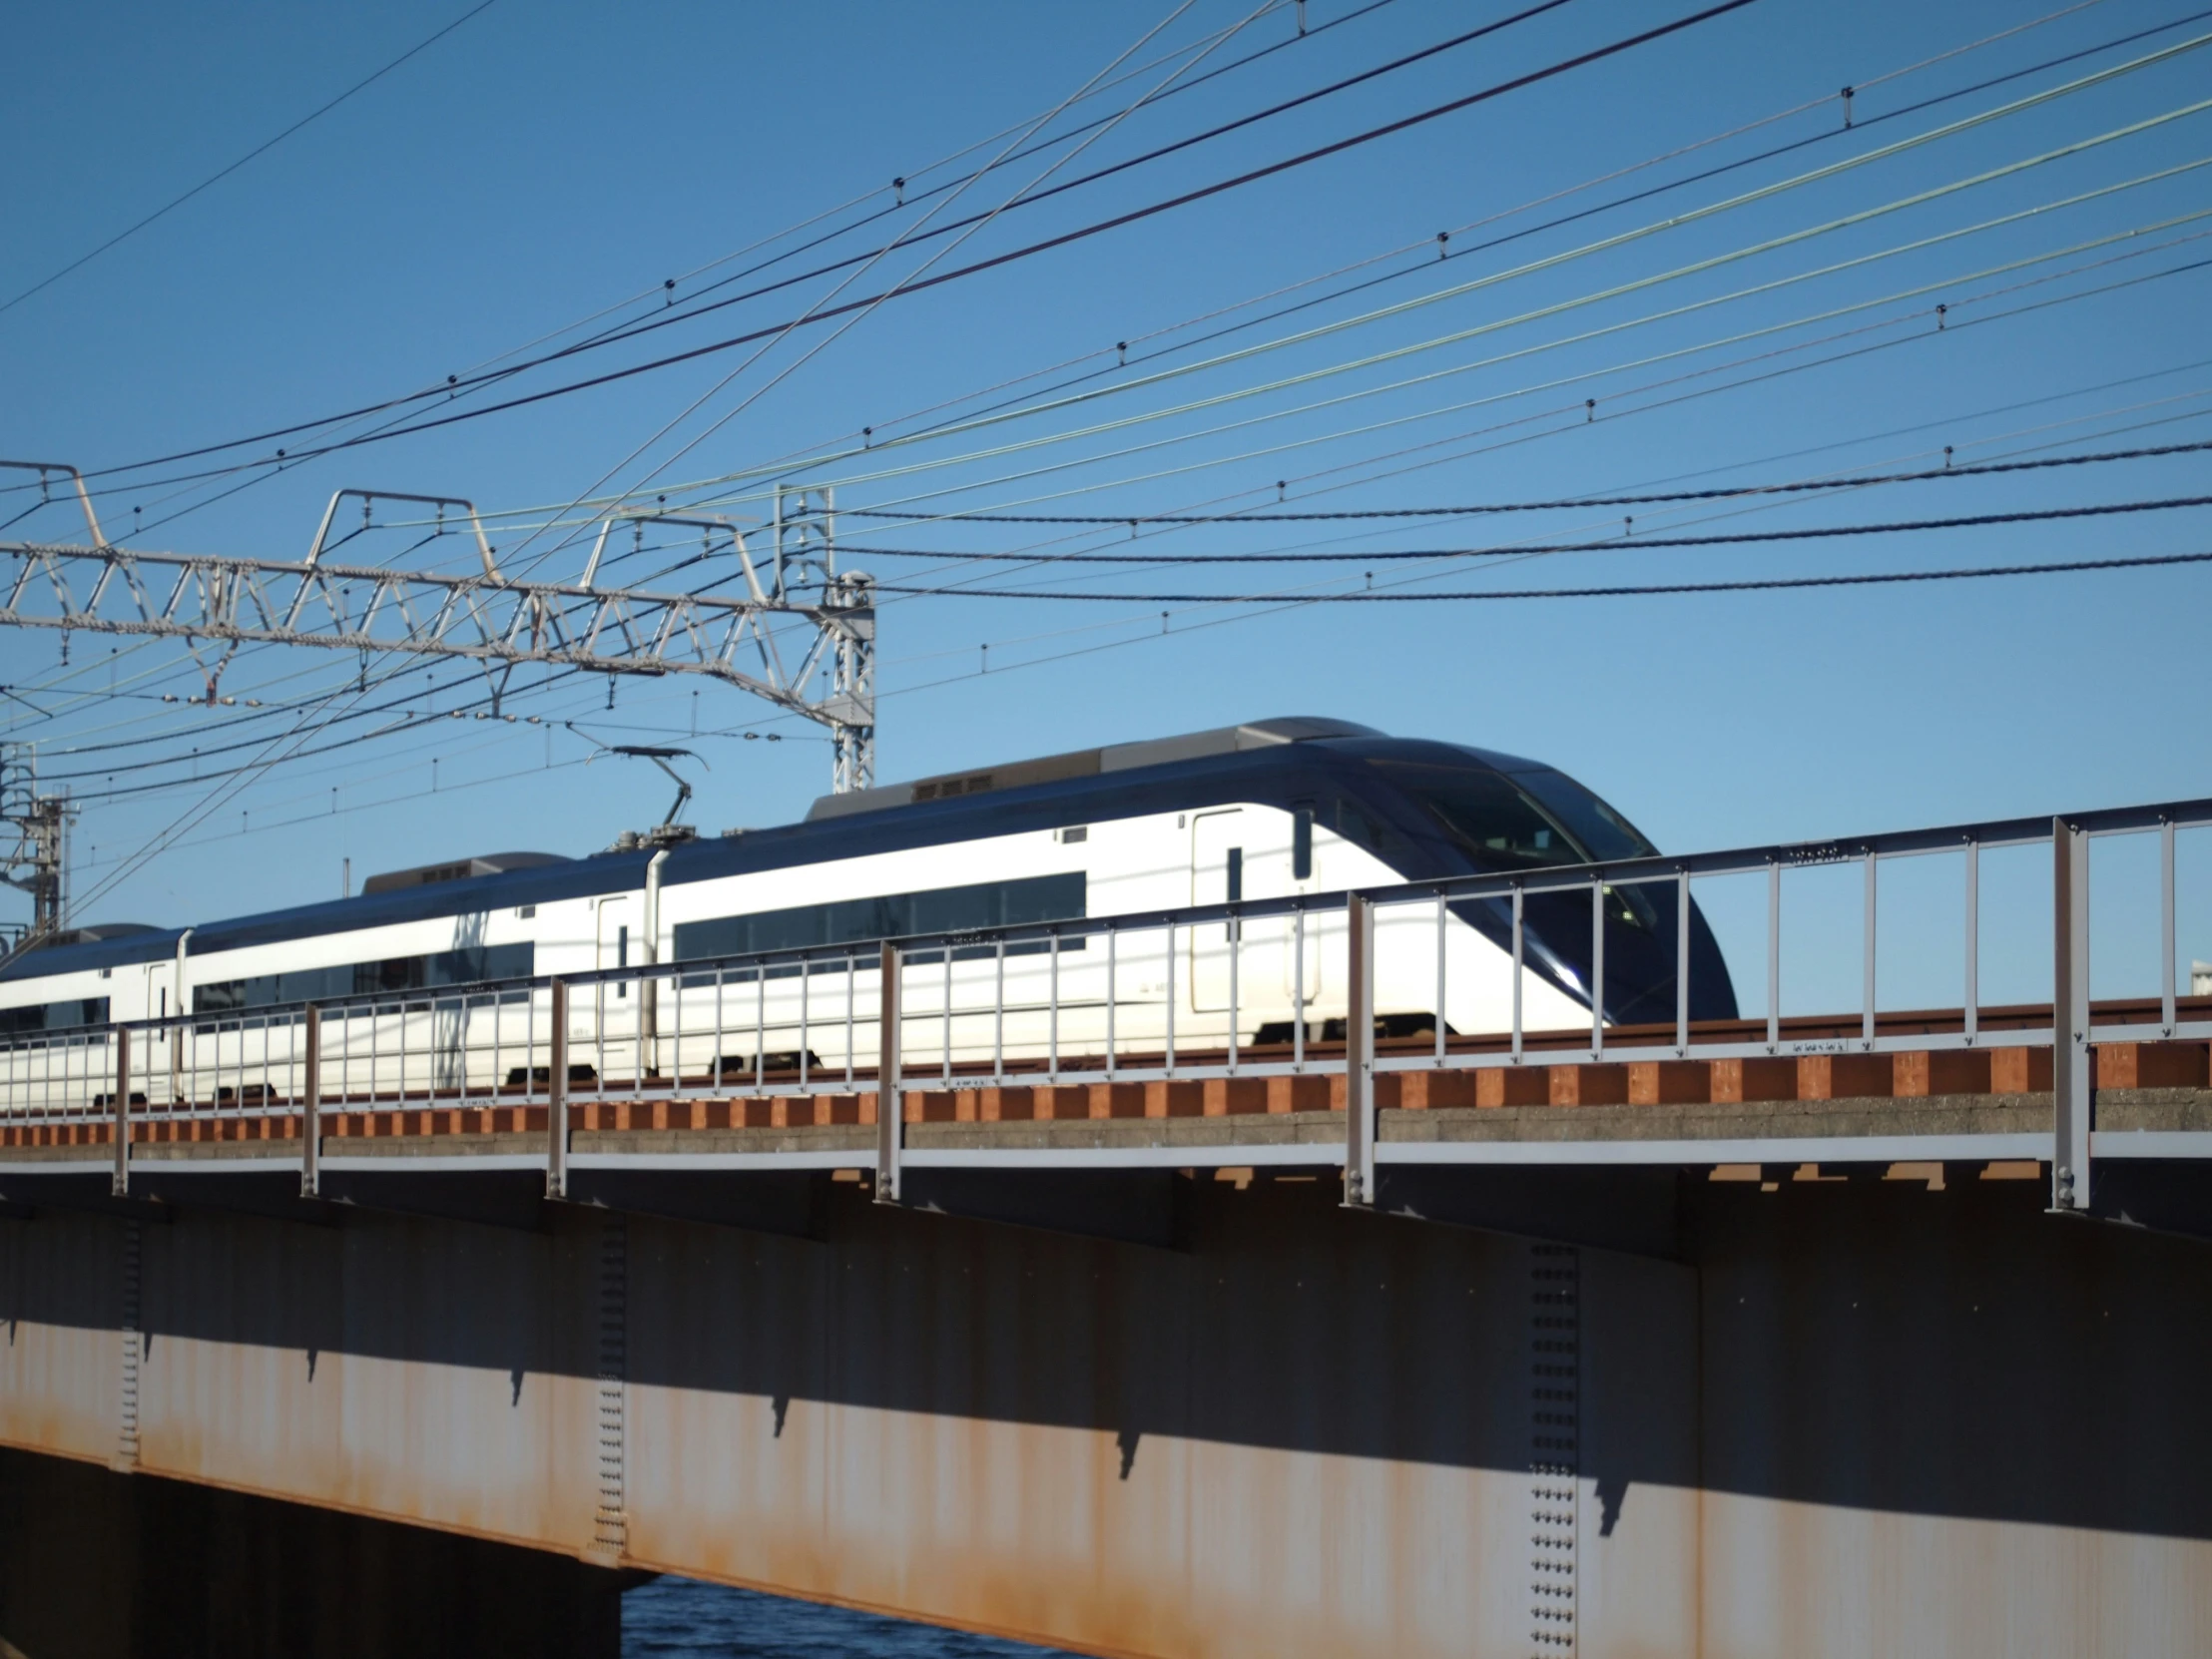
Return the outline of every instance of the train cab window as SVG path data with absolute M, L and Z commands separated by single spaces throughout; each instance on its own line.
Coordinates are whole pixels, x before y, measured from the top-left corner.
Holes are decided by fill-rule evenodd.
M 1304 881 L 1312 878 L 1314 862 L 1313 852 L 1314 811 L 1310 806 L 1302 806 L 1295 809 L 1293 830 L 1293 880 Z
M 1553 816 L 1561 821 L 1595 860 L 1613 860 L 1657 855 L 1657 848 L 1621 815 L 1595 795 L 1563 774 L 1545 768 L 1512 775 L 1512 782 L 1534 798 Z
M 1588 861 L 1589 853 L 1568 830 L 1564 824 L 1506 776 L 1486 770 L 1378 760 L 1377 769 L 1424 809 L 1452 839 L 1482 863 L 1527 866 L 1570 864 Z

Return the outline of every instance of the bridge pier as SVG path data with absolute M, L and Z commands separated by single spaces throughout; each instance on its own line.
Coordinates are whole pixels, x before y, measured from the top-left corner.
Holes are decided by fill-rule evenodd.
M 151 1475 L 118 1473 L 94 1463 L 0 1447 L 0 1638 L 28 1659 L 615 1659 L 620 1647 L 620 1590 L 635 1577 L 551 1553 Z

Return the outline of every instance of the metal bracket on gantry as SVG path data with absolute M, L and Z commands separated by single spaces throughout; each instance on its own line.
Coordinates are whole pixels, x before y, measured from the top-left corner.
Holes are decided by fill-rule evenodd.
M 475 505 L 470 499 L 346 487 L 332 493 L 309 549 L 304 565 L 311 571 L 320 566 L 325 552 L 373 528 L 373 509 L 376 501 L 393 501 L 433 507 L 435 515 L 428 539 L 437 539 L 446 533 L 445 511 L 448 506 L 463 509 L 485 576 L 494 581 L 501 580 L 494 553 Z M 361 502 L 360 529 L 341 534 L 334 545 L 328 540 L 341 502 L 351 497 Z M 486 677 L 491 686 L 492 714 L 496 719 L 513 663 L 485 666 Z M 239 647 L 234 640 L 208 681 L 208 702 L 214 704 L 219 676 Z M 293 628 L 308 596 L 308 585 L 303 581 L 286 616 L 284 627 Z
M 66 476 L 73 489 L 88 526 L 94 547 L 106 547 L 106 541 L 80 470 L 71 464 L 0 459 L 0 469 L 30 471 L 38 474 L 42 506 L 51 503 L 51 479 L 57 476 Z

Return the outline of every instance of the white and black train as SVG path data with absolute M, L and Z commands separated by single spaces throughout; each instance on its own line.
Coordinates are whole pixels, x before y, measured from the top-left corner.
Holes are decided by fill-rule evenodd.
M 179 929 L 106 930 L 31 950 L 0 969 L 0 1034 L 20 1049 L 64 1028 L 189 1013 L 192 1031 L 140 1072 L 150 1084 L 227 1071 L 281 1005 L 374 996 L 438 1022 L 436 1086 L 507 1083 L 550 1017 L 545 990 L 463 998 L 439 988 L 611 968 L 660 967 L 657 985 L 597 987 L 572 999 L 575 1052 L 603 1077 L 740 1075 L 804 1052 L 824 1076 L 876 1064 L 873 941 L 1643 856 L 1655 850 L 1624 817 L 1568 776 L 1537 762 L 1321 719 L 1292 718 L 1040 759 L 820 800 L 802 824 L 590 857 L 500 854 L 371 878 L 360 896 Z M 1152 1049 L 1225 1047 L 1233 1018 L 1240 1047 L 1343 1025 L 1346 947 L 1341 909 L 1306 917 L 1182 928 L 1170 956 L 1160 929 L 1115 938 L 1110 1007 L 1107 951 L 1096 938 L 1006 954 L 973 949 L 913 978 L 905 1009 L 960 1059 L 1103 1053 Z M 1383 911 L 1375 1002 L 1389 1031 L 1505 1029 L 1514 997 L 1508 905 L 1455 901 L 1440 929 L 1445 1007 L 1436 1008 L 1439 922 L 1433 906 Z M 1604 900 L 1603 1018 L 1610 1024 L 1673 1020 L 1676 1011 L 1677 915 L 1670 890 L 1620 886 Z M 1526 1029 L 1589 1027 L 1593 927 L 1585 891 L 1526 896 L 1520 1016 Z M 1690 1015 L 1734 1017 L 1735 993 L 1711 931 L 1692 908 Z M 348 1079 L 385 1087 L 394 1056 L 423 1046 L 364 1027 L 359 1039 L 325 1028 Z M 803 950 L 824 953 L 817 969 L 711 970 L 714 959 Z

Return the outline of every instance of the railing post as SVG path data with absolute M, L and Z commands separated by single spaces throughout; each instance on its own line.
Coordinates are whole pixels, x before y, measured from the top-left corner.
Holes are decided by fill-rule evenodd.
M 2175 830 L 2174 817 L 2170 813 L 2162 814 L 2159 828 L 2161 887 L 2160 907 L 2162 956 L 2161 977 L 2161 1036 L 2171 1038 L 2177 1020 L 2176 958 Z
M 1691 931 L 1692 911 L 1690 871 L 1685 867 L 1678 871 L 1677 879 L 1676 1053 L 1678 1058 L 1687 1058 L 1690 1039 L 1690 1019 Z
M 1591 1051 L 1594 1059 L 1603 1053 L 1604 926 L 1603 896 L 1604 886 L 1601 874 L 1593 874 L 1591 881 L 1591 921 L 1592 931 L 1590 989 L 1591 1027 Z
M 2054 957 L 2053 962 L 2053 1210 L 2086 1212 L 2090 1205 L 2090 1140 L 2092 1105 L 2089 1035 L 2089 948 L 2088 836 L 2079 827 L 2053 819 Z
M 1768 911 L 1766 1001 L 1768 1053 L 1777 1055 L 1780 1046 L 1781 949 L 1781 865 L 1779 860 L 1770 858 L 1767 865 Z
M 1348 899 L 1348 927 L 1346 1089 L 1347 1137 L 1344 1205 L 1353 1208 L 1372 1208 L 1376 1194 L 1376 1132 L 1374 1082 L 1375 1038 L 1375 907 L 1372 899 L 1356 893 Z
M 1523 1058 L 1523 996 L 1525 955 L 1524 895 L 1522 885 L 1515 880 L 1511 890 L 1510 933 L 1511 977 L 1510 1049 L 1512 1060 L 1517 1066 Z
M 903 1136 L 900 1052 L 900 951 L 889 941 L 880 947 L 879 1048 L 876 1109 L 877 1137 L 874 1201 L 893 1205 L 899 1201 L 900 1157 Z
M 128 1197 L 131 1125 L 129 1111 L 131 1072 L 129 1027 L 118 1023 L 114 1028 L 117 1053 L 113 1107 L 113 1125 L 114 1149 L 112 1187 L 113 1196 Z
M 1963 897 L 1964 945 L 1962 1002 L 1962 1028 L 1965 1041 L 1971 1047 L 1978 1039 L 1978 837 L 1969 830 L 1964 842 Z
M 308 1004 L 303 1011 L 302 1041 L 305 1047 L 301 1090 L 302 1140 L 300 1174 L 300 1196 L 310 1198 L 317 1196 L 319 1187 L 320 1120 L 320 1011 L 318 1005 Z
M 1876 1039 L 1878 994 L 1878 858 L 1871 846 L 1864 854 L 1863 977 L 1863 1049 L 1871 1052 Z
M 548 1089 L 548 1130 L 546 1180 L 547 1197 L 565 1199 L 568 1151 L 568 984 L 558 977 L 550 981 L 550 1015 Z

